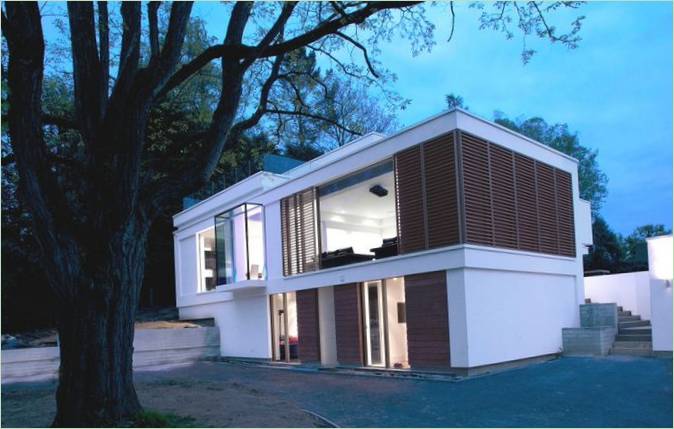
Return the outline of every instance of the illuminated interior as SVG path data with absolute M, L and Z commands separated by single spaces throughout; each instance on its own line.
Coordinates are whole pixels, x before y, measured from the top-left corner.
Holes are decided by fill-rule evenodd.
M 333 255 L 326 255 L 327 252 L 345 251 L 354 255 L 333 263 L 340 265 L 389 256 L 395 244 L 397 233 L 395 214 L 395 204 L 394 177 L 390 160 L 319 187 L 319 198 L 321 235 L 322 267 L 326 267 L 326 258 L 330 259 Z M 376 251 L 383 246 L 388 238 L 387 255 Z

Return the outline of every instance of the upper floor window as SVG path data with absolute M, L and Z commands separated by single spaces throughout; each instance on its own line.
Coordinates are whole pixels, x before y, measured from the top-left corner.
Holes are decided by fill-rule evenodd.
M 203 292 L 214 289 L 216 285 L 215 279 L 216 263 L 215 240 L 215 231 L 212 227 L 207 230 L 202 232 L 197 235 L 198 246 L 199 280 L 199 291 Z
M 263 210 L 262 205 L 245 203 L 215 217 L 216 276 L 218 285 L 228 284 L 241 281 L 262 279 L 266 278 L 264 247 L 264 235 Z
M 321 186 L 318 190 L 321 247 L 320 264 L 322 268 L 326 268 L 385 257 L 397 254 L 397 237 L 395 195 L 395 185 L 392 160 L 388 160 Z

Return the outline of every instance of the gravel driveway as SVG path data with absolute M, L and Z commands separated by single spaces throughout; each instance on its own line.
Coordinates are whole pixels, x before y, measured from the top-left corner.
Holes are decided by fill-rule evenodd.
M 602 358 L 564 358 L 498 373 L 453 382 L 399 379 L 384 377 L 339 375 L 244 366 L 215 362 L 201 362 L 192 366 L 163 371 L 138 373 L 136 377 L 141 400 L 147 408 L 194 417 L 199 424 L 219 426 L 311 426 L 318 423 L 300 410 L 311 410 L 344 427 L 458 427 L 672 427 L 672 359 L 614 357 Z M 37 408 L 45 411 L 47 401 L 53 411 L 53 402 L 44 385 L 2 387 L 2 426 L 20 423 L 45 424 L 50 420 L 29 420 L 26 415 Z

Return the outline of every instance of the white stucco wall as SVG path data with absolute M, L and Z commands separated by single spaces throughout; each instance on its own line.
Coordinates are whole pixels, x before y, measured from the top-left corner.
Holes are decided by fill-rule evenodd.
M 648 249 L 651 305 L 651 316 L 653 351 L 672 351 L 672 326 L 673 322 L 672 313 L 673 242 L 672 235 L 651 238 L 647 240 Z
M 631 311 L 633 315 L 640 315 L 643 319 L 650 320 L 651 316 L 651 305 L 649 271 L 644 271 L 640 272 L 625 273 L 585 277 L 585 297 L 590 299 L 594 303 L 615 303 L 627 311 Z
M 447 272 L 450 336 L 450 359 L 453 367 L 473 367 L 561 352 L 562 344 L 562 328 L 577 326 L 576 296 L 575 277 L 566 275 L 492 270 L 466 269 Z
M 222 356 L 258 358 L 271 358 L 271 345 L 269 311 L 269 299 L 267 295 L 255 295 L 253 296 L 238 296 L 234 299 L 210 304 L 193 305 L 188 307 L 183 307 L 179 309 L 181 319 L 213 318 L 220 331 L 220 351 Z

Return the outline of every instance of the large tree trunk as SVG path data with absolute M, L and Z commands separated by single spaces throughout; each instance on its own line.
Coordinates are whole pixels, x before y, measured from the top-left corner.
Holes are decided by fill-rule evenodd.
M 83 251 L 92 259 L 84 261 L 84 265 L 92 268 L 83 270 L 75 302 L 61 311 L 58 324 L 60 347 L 60 358 L 59 383 L 56 397 L 58 410 L 53 425 L 63 427 L 85 427 L 114 425 L 137 414 L 141 409 L 133 384 L 132 362 L 135 315 L 144 266 L 147 225 L 127 227 L 123 233 L 116 234 L 109 240 L 100 238 Z

